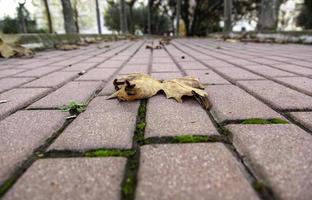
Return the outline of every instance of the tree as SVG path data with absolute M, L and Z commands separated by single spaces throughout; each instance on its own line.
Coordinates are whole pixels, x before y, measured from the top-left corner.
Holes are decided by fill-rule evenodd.
M 232 31 L 232 7 L 233 3 L 232 0 L 224 0 L 224 32 L 227 32 Z
M 98 0 L 94 0 L 96 1 L 96 13 L 97 19 L 98 33 L 101 34 L 102 33 L 100 19 L 100 15 L 99 4 Z
M 131 34 L 135 34 L 135 28 L 133 20 L 133 7 L 136 1 L 137 0 L 131 0 L 127 1 L 127 2 L 129 9 L 129 30 Z
M 63 11 L 64 21 L 64 25 L 66 33 L 77 33 L 78 31 L 75 22 L 74 18 L 73 11 L 70 0 L 61 0 Z
M 45 6 L 45 10 L 47 18 L 48 24 L 49 33 L 53 33 L 53 26 L 51 16 L 49 7 L 48 0 L 43 0 L 44 6 Z
M 258 28 L 261 30 L 275 30 L 277 26 L 278 20 L 278 12 L 281 2 L 280 0 L 262 0 L 261 3 L 261 9 L 259 19 Z
M 306 29 L 312 29 L 312 1 L 310 0 L 305 0 L 305 1 L 300 14 L 298 17 L 298 25 L 301 26 Z

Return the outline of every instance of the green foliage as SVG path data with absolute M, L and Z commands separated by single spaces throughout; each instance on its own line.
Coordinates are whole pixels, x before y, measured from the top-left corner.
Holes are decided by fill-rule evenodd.
M 250 118 L 252 119 L 247 119 L 241 122 L 241 124 L 263 124 L 261 125 L 270 124 L 287 124 L 289 123 L 285 120 L 278 118 L 268 119 L 254 118 Z
M 2 22 L 2 29 L 3 33 L 10 34 L 19 33 L 19 24 L 17 19 L 13 19 L 7 16 L 7 18 L 6 16 Z
M 173 142 L 178 143 L 191 143 L 206 142 L 210 141 L 210 138 L 208 136 L 200 135 L 182 135 L 180 136 L 175 136 L 173 140 Z
M 64 112 L 68 112 L 72 115 L 77 115 L 82 112 L 84 112 L 86 108 L 86 104 L 82 103 L 78 103 L 74 101 L 70 101 L 67 106 L 66 106 L 60 109 Z
M 305 0 L 304 5 L 302 8 L 300 15 L 298 17 L 298 24 L 306 29 L 312 29 L 312 1 L 310 0 Z

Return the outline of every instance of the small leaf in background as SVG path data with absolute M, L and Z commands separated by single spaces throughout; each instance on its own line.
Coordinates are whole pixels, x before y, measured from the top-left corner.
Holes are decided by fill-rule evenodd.
M 54 46 L 57 48 L 55 49 L 66 51 L 79 49 L 79 46 L 75 44 L 58 44 Z
M 155 79 L 148 75 L 141 73 L 134 73 L 118 79 L 115 79 L 113 83 L 115 87 L 116 92 L 107 98 L 117 98 L 123 101 L 129 101 L 148 98 L 153 96 L 161 90 L 166 94 L 167 98 L 173 98 L 177 101 L 181 103 L 183 96 L 194 96 L 197 101 L 206 109 L 208 109 L 211 107 L 211 103 L 209 102 L 208 95 L 205 91 L 203 86 L 196 77 L 183 77 L 175 79 L 164 81 L 160 81 Z

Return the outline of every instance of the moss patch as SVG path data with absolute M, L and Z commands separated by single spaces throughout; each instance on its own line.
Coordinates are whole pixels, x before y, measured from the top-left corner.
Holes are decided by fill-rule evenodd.
M 146 124 L 146 106 L 147 102 L 146 100 L 142 100 L 140 106 L 138 110 L 137 120 L 135 132 L 134 136 L 134 140 L 138 143 L 141 143 L 144 139 L 144 135 Z
M 107 157 L 112 156 L 123 157 L 127 157 L 132 156 L 136 153 L 135 152 L 134 150 L 121 150 L 113 149 L 109 150 L 105 149 L 100 149 L 102 150 L 95 150 L 86 152 L 84 155 L 88 157 Z
M 240 124 L 263 124 L 261 125 L 270 124 L 286 124 L 290 123 L 285 120 L 280 118 L 265 119 L 257 118 L 250 118 L 252 119 L 247 119 L 242 121 Z
M 176 136 L 174 137 L 172 142 L 177 143 L 192 143 L 205 142 L 214 141 L 214 139 L 208 136 L 200 135 L 182 135 L 180 136 Z
M 12 178 L 11 178 L 6 181 L 4 183 L 0 188 L 0 199 L 2 198 L 5 193 L 9 190 L 14 183 L 16 181 Z

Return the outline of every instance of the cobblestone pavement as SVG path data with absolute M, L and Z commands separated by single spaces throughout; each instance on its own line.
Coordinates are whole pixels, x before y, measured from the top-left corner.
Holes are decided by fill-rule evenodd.
M 44 199 L 158 199 L 215 199 L 247 199 L 267 199 L 308 200 L 312 198 L 312 46 L 287 44 L 228 43 L 205 39 L 180 39 L 173 41 L 163 49 L 153 50 L 145 49 L 145 45 L 152 41 L 121 41 L 109 44 L 109 48 L 100 49 L 95 45 L 68 52 L 58 51 L 39 52 L 33 59 L 12 59 L 0 61 L 0 100 L 8 100 L 0 105 L 0 198 L 29 200 Z M 213 107 L 209 112 L 204 110 L 193 99 L 185 99 L 182 104 L 166 99 L 162 93 L 148 100 L 132 102 L 119 102 L 115 100 L 105 100 L 113 91 L 112 79 L 133 72 L 144 72 L 160 79 L 172 78 L 188 75 L 196 75 L 206 85 Z M 69 114 L 58 109 L 72 100 L 88 104 L 86 110 L 74 119 L 68 119 Z

